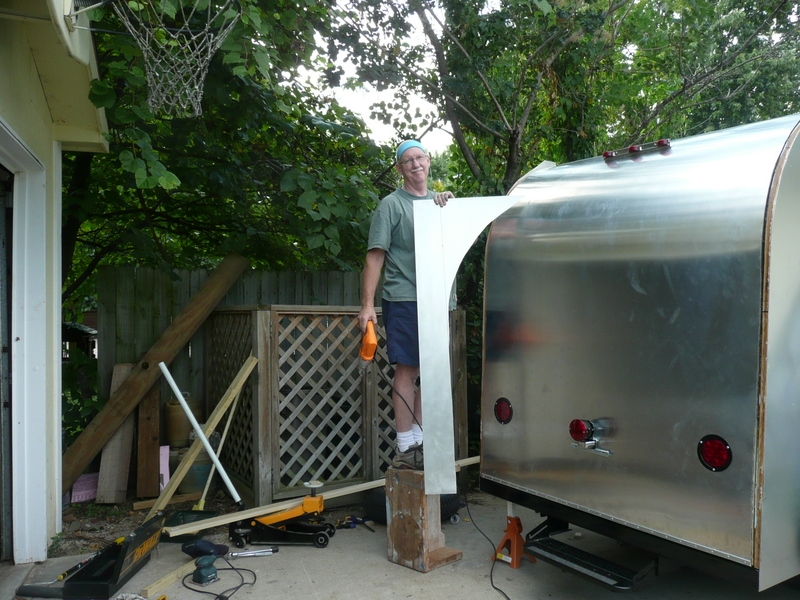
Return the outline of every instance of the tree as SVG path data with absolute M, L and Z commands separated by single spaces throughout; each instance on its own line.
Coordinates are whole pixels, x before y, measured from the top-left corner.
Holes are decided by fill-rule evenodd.
M 720 2 L 703 2 L 647 5 L 627 19 L 625 36 L 629 41 L 629 58 L 620 74 L 631 79 L 636 95 L 630 95 L 623 104 L 617 103 L 619 117 L 609 123 L 630 143 L 660 137 L 679 137 L 784 115 L 796 111 L 800 106 L 800 78 L 795 66 L 798 54 L 797 4 L 784 0 L 757 2 L 746 0 L 724 0 Z M 645 38 L 635 33 L 650 23 L 656 24 Z
M 471 181 L 461 181 L 462 191 L 475 194 L 506 193 L 523 172 L 545 158 L 559 162 L 592 156 L 611 145 L 624 145 L 645 137 L 684 135 L 744 119 L 766 118 L 797 110 L 800 75 L 790 66 L 797 57 L 797 8 L 791 1 L 710 0 L 623 0 L 501 1 L 425 0 L 349 0 L 348 11 L 340 11 L 336 42 L 357 66 L 360 80 L 380 87 L 397 86 L 400 100 L 386 111 L 403 106 L 402 97 L 418 92 L 436 104 L 451 127 L 464 170 L 471 174 Z M 397 118 L 389 112 L 387 122 Z
M 239 250 L 261 267 L 275 269 L 355 269 L 362 259 L 367 219 L 378 198 L 374 176 L 385 170 L 384 150 L 366 138 L 364 124 L 329 98 L 321 96 L 298 76 L 302 64 L 310 64 L 315 50 L 315 32 L 326 25 L 327 7 L 313 3 L 295 4 L 281 0 L 242 1 L 243 17 L 212 61 L 205 82 L 202 117 L 192 119 L 154 115 L 148 106 L 141 52 L 129 36 L 96 32 L 101 77 L 93 82 L 91 99 L 107 111 L 111 151 L 108 155 L 68 154 L 65 159 L 63 254 L 64 299 L 85 296 L 74 292 L 89 282 L 98 263 L 132 262 L 173 268 L 208 266 L 231 249 Z M 101 9 L 92 13 L 96 26 L 106 30 L 123 30 L 113 10 Z

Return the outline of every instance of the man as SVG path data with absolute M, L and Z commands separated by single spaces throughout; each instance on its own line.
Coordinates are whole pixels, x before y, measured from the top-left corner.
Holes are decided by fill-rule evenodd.
M 363 333 L 369 320 L 377 324 L 374 299 L 381 272 L 385 268 L 382 307 L 389 360 L 395 367 L 392 397 L 397 437 L 393 466 L 399 468 L 423 469 L 423 458 L 421 398 L 416 382 L 419 375 L 419 344 L 417 322 L 417 307 L 413 212 L 414 200 L 431 199 L 440 207 L 444 207 L 453 194 L 449 192 L 434 193 L 427 190 L 430 159 L 422 144 L 416 140 L 407 140 L 398 147 L 396 153 L 396 168 L 403 181 L 402 186 L 384 198 L 376 209 L 371 222 L 362 286 L 362 306 L 358 316 L 359 325 Z

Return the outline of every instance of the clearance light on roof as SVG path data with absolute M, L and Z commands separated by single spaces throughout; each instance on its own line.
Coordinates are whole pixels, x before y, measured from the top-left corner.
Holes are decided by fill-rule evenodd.
M 671 147 L 671 141 L 665 137 L 656 141 L 643 144 L 634 144 L 622 149 L 604 151 L 601 156 L 610 163 L 616 158 L 627 156 L 639 156 L 645 153 L 656 152 L 663 154 L 667 154 Z
M 700 460 L 704 467 L 714 472 L 719 472 L 728 468 L 732 461 L 732 450 L 730 446 L 721 436 L 711 434 L 702 438 L 698 444 L 697 451 Z

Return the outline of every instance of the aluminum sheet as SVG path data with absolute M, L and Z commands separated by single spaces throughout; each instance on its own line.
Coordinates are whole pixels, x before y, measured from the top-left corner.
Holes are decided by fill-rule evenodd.
M 430 200 L 419 200 L 414 203 L 415 244 L 420 352 L 420 378 L 421 382 L 425 456 L 425 494 L 456 494 L 456 486 L 450 354 L 449 343 L 449 301 L 451 291 L 459 265 L 474 241 L 488 224 L 520 199 L 512 196 L 475 198 L 456 198 L 449 200 L 446 207 L 440 207 Z
M 800 454 L 794 450 L 800 423 L 800 264 L 796 234 L 800 229 L 800 156 L 795 131 L 797 115 L 674 141 L 671 148 L 609 160 L 589 159 L 526 175 L 513 191 L 525 199 L 495 221 L 487 246 L 482 424 L 482 475 L 517 489 L 758 570 L 761 590 L 800 572 Z M 698 457 L 699 441 L 709 434 L 722 436 L 734 451 L 730 467 L 716 472 L 704 467 Z M 568 432 L 571 419 L 588 419 L 598 425 L 595 448 L 574 444 Z M 492 416 L 494 403 L 501 398 L 510 399 L 515 417 L 504 425 Z
M 765 349 L 766 359 L 765 396 L 762 438 L 763 442 L 761 509 L 754 520 L 760 532 L 759 544 L 760 560 L 759 589 L 763 590 L 800 573 L 800 544 L 797 539 L 800 528 L 800 454 L 796 451 L 797 433 L 800 429 L 800 409 L 798 400 L 800 387 L 800 257 L 798 253 L 798 232 L 800 228 L 800 144 L 796 128 L 789 148 L 776 174 L 768 219 L 767 296 L 764 301 L 767 316 Z

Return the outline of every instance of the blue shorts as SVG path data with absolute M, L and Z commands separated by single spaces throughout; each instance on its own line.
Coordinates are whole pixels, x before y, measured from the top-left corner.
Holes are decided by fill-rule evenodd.
M 419 367 L 419 348 L 417 302 L 413 301 L 395 302 L 384 300 L 382 302 L 382 310 L 383 322 L 386 334 L 387 351 L 390 364 L 401 364 L 413 367 Z

